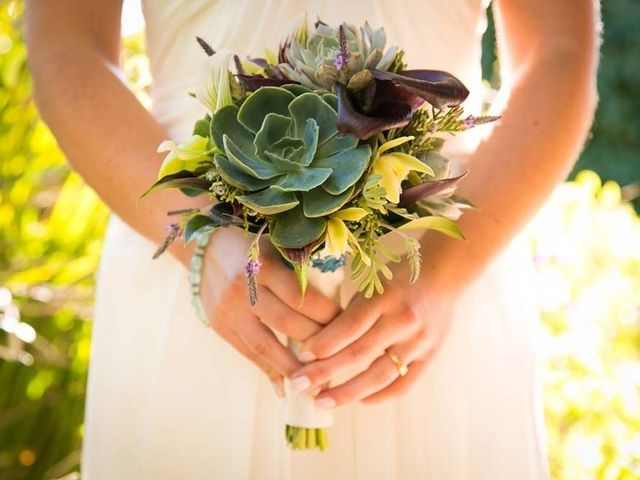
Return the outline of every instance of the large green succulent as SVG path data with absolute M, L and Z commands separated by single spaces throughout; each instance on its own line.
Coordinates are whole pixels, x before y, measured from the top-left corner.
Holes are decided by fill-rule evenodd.
M 383 28 L 373 30 L 367 22 L 361 29 L 347 23 L 343 25 L 349 59 L 340 58 L 339 28 L 332 28 L 325 24 L 319 23 L 311 35 L 300 35 L 290 38 L 282 48 L 279 68 L 286 78 L 293 80 L 308 88 L 332 91 L 334 85 L 338 79 L 338 68 L 344 62 L 343 73 L 346 77 L 340 80 L 346 84 L 351 76 L 366 69 L 388 70 L 395 58 L 399 50 L 395 47 L 391 47 L 385 53 L 386 34 Z
M 273 243 L 284 248 L 301 248 L 319 239 L 327 229 L 325 217 L 341 208 L 352 197 L 356 183 L 370 164 L 371 148 L 367 145 L 359 145 L 356 137 L 340 134 L 337 129 L 336 97 L 332 94 L 317 94 L 297 85 L 290 85 L 283 87 L 264 87 L 251 94 L 240 107 L 232 105 L 223 108 L 214 115 L 211 124 L 211 137 L 222 152 L 213 157 L 219 174 L 227 183 L 241 190 L 241 194 L 234 198 L 254 211 L 269 217 L 271 221 L 270 233 Z

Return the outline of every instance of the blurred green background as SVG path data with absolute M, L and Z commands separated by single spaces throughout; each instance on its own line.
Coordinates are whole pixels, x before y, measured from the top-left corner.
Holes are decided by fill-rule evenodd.
M 603 2 L 604 37 L 599 83 L 600 103 L 591 139 L 567 183 L 559 187 L 528 229 L 531 247 L 539 272 L 539 285 L 535 286 L 543 307 L 543 343 L 545 400 L 551 467 L 555 479 L 640 479 L 640 220 L 630 201 L 639 207 L 640 175 L 640 57 L 640 4 L 635 0 L 612 0 Z M 0 480 L 78 478 L 84 395 L 90 344 L 92 299 L 95 273 L 108 212 L 96 196 L 71 172 L 48 129 L 42 123 L 33 104 L 22 33 L 22 1 L 0 1 Z M 150 77 L 141 34 L 124 39 L 123 62 L 132 88 L 144 103 Z M 484 72 L 489 84 L 497 85 L 492 25 L 485 36 Z

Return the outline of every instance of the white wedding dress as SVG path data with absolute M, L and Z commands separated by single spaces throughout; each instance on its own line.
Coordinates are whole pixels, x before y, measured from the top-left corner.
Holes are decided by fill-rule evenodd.
M 456 309 L 453 324 L 440 350 L 417 384 L 401 399 L 373 406 L 355 405 L 337 409 L 328 452 L 292 452 L 286 448 L 283 436 L 283 406 L 264 375 L 195 317 L 190 302 L 186 270 L 168 255 L 152 261 L 155 246 L 114 216 L 110 220 L 99 270 L 88 391 L 82 470 L 83 480 L 330 479 L 536 480 L 548 478 L 541 406 L 537 377 L 535 347 L 538 312 L 532 296 L 533 267 L 524 238 L 518 237 L 491 263 L 481 277 L 464 293 Z M 443 69 L 459 77 L 473 93 L 465 104 L 468 111 L 478 113 L 481 100 L 481 37 L 486 25 L 486 0 L 268 0 L 148 0 L 143 3 L 154 86 L 152 112 L 174 140 L 185 139 L 204 109 L 186 93 L 195 88 L 204 55 L 194 38 L 201 35 L 216 48 L 228 47 L 239 54 L 261 55 L 265 46 L 276 46 L 291 19 L 305 12 L 335 26 L 342 21 L 385 27 L 390 44 L 404 47 L 410 68 Z M 479 143 L 479 128 L 456 138 L 446 147 L 460 170 L 463 158 Z

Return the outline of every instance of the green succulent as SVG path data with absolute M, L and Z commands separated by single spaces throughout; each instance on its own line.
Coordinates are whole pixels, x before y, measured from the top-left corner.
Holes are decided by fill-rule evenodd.
M 218 172 L 224 181 L 240 190 L 236 200 L 252 210 L 271 219 L 270 233 L 273 243 L 284 248 L 302 248 L 321 238 L 326 228 L 326 216 L 338 210 L 351 199 L 356 184 L 370 165 L 371 151 L 370 145 L 360 145 L 356 137 L 340 134 L 336 127 L 336 95 L 314 93 L 298 85 L 288 85 L 283 87 L 264 87 L 251 94 L 240 106 L 232 105 L 220 109 L 213 117 L 211 124 L 211 137 L 221 152 L 215 155 L 214 160 Z
M 339 36 L 339 28 L 332 28 L 325 24 L 320 23 L 311 35 L 300 35 L 290 38 L 283 47 L 282 54 L 284 61 L 279 64 L 279 68 L 286 78 L 293 80 L 308 88 L 331 91 L 338 78 L 340 67 L 341 82 L 346 84 L 353 75 L 367 69 L 388 70 L 395 60 L 398 51 L 397 47 L 391 47 L 385 53 L 386 34 L 383 28 L 373 30 L 367 22 L 361 29 L 349 24 L 343 24 L 348 54 L 348 59 L 339 58 L 341 53 Z

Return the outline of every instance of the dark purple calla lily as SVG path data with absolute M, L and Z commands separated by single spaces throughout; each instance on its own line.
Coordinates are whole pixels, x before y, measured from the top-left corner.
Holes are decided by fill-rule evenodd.
M 379 80 L 375 79 L 372 85 L 373 89 L 373 95 L 366 109 L 367 115 L 386 117 L 399 117 L 406 114 L 407 109 L 411 114 L 424 104 L 423 99 L 403 89 L 398 87 L 392 82 L 388 80 Z
M 434 195 L 455 185 L 470 172 L 466 171 L 462 175 L 433 181 L 429 181 L 406 189 L 401 193 L 398 206 L 405 207 L 425 198 Z
M 267 68 L 269 65 L 266 59 L 262 58 L 255 58 L 247 56 L 247 60 L 257 65 L 262 68 Z
M 395 73 L 377 70 L 372 70 L 372 73 L 375 78 L 381 80 L 388 80 L 392 82 L 401 89 L 404 90 L 425 100 L 436 108 L 442 108 L 456 106 L 463 102 L 467 97 L 469 92 L 462 82 L 452 75 L 446 72 L 437 70 L 408 70 Z
M 360 92 L 352 94 L 342 84 L 336 84 L 335 88 L 338 99 L 338 130 L 345 134 L 351 134 L 361 139 L 366 139 L 384 130 L 401 127 L 409 123 L 413 112 L 426 101 L 437 108 L 441 108 L 459 105 L 470 93 L 457 78 L 445 72 L 433 70 L 409 70 L 397 73 L 375 70 L 371 70 L 374 80 Z
M 259 75 L 255 75 L 237 74 L 237 77 L 247 89 L 252 91 L 261 88 L 261 87 L 272 86 L 278 87 L 289 84 L 297 83 L 291 80 L 282 78 L 270 78 Z
M 370 103 L 370 109 L 366 113 L 359 111 L 358 102 L 353 99 L 345 86 L 337 82 L 335 89 L 338 99 L 338 111 L 337 128 L 341 133 L 353 135 L 362 140 L 366 139 L 384 130 L 402 127 L 410 121 L 413 110 L 411 99 L 406 99 L 404 93 L 398 91 L 391 82 L 380 82 L 376 81 L 374 86 L 376 90 Z

